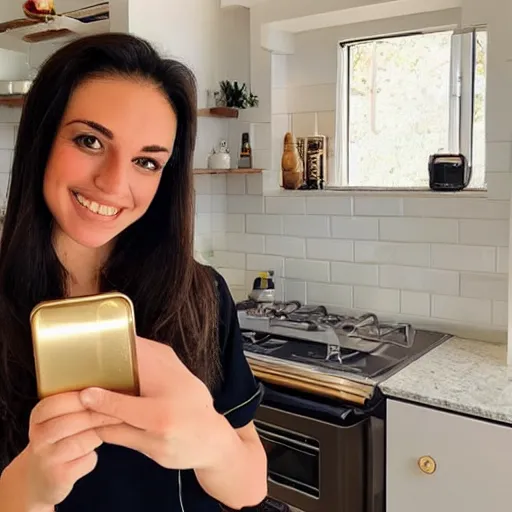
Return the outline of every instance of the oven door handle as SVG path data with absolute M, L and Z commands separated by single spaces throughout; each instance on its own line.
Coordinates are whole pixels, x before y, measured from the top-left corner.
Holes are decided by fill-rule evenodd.
M 260 428 L 257 428 L 258 433 L 262 439 L 272 443 L 275 443 L 293 450 L 299 451 L 307 455 L 316 455 L 320 452 L 319 448 L 297 440 L 291 440 L 284 436 L 266 431 Z

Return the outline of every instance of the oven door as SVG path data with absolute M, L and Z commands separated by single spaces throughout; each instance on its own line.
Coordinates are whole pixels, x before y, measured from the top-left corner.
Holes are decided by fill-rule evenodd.
M 362 416 L 357 418 L 350 414 L 350 418 L 345 418 L 343 413 L 349 409 L 337 408 L 337 423 L 331 422 L 316 418 L 304 410 L 305 400 L 299 398 L 301 407 L 296 407 L 297 411 L 286 410 L 274 403 L 270 406 L 268 397 L 257 411 L 255 424 L 267 454 L 269 496 L 296 509 L 306 512 L 359 512 L 374 511 L 372 493 L 370 489 L 372 469 L 367 455 L 370 450 L 369 431 L 370 418 Z M 310 405 L 313 409 L 318 405 L 321 410 L 321 405 L 312 401 Z M 286 392 L 281 395 L 289 402 Z

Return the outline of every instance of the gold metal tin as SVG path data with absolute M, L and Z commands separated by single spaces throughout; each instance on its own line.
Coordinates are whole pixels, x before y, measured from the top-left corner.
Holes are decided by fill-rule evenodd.
M 115 292 L 90 296 L 42 302 L 33 309 L 30 317 L 36 372 L 38 393 L 40 398 L 68 391 L 77 391 L 90 387 L 99 387 L 113 391 L 134 395 L 139 395 L 139 382 L 136 352 L 136 335 L 133 303 L 126 295 Z

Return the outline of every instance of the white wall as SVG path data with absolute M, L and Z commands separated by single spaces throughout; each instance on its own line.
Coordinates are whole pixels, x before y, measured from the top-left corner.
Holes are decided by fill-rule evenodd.
M 273 2 L 261 4 L 251 10 L 251 80 L 253 88 L 263 99 L 260 108 L 250 113 L 253 129 L 261 136 L 253 142 L 271 151 L 270 170 L 259 187 L 266 191 L 260 195 L 247 194 L 247 183 L 228 190 L 228 234 L 215 239 L 215 261 L 236 288 L 241 287 L 241 270 L 245 270 L 245 293 L 256 271 L 269 268 L 277 271 L 280 298 L 326 303 L 336 308 L 376 311 L 385 318 L 409 320 L 418 325 L 442 328 L 458 334 L 504 340 L 507 324 L 508 257 L 512 145 L 511 84 L 512 36 L 509 28 L 512 17 L 498 0 L 487 1 L 484 9 L 476 2 L 465 2 L 462 8 L 410 17 L 417 23 L 421 18 L 429 27 L 443 19 L 463 25 L 487 23 L 489 32 L 487 127 L 487 197 L 431 194 L 420 196 L 409 193 L 383 194 L 353 194 L 334 192 L 279 192 L 266 189 L 277 183 L 284 132 L 288 130 L 311 132 L 316 113 L 320 130 L 332 137 L 334 129 L 336 45 L 338 38 L 382 34 L 406 19 L 384 20 L 307 32 L 294 36 L 293 55 L 272 55 L 261 48 L 261 26 L 285 14 L 280 6 L 285 3 L 290 9 L 287 16 L 294 18 L 298 13 L 287 0 Z M 329 2 L 319 2 L 320 10 Z

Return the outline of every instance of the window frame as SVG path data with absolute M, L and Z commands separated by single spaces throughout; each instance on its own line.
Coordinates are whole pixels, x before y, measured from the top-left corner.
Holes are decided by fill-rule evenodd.
M 452 25 L 420 30 L 413 30 L 369 37 L 364 37 L 344 40 L 338 42 L 336 97 L 334 169 L 325 187 L 332 190 L 394 191 L 407 190 L 420 191 L 431 190 L 427 187 L 381 187 L 376 185 L 368 187 L 350 185 L 349 176 L 349 140 L 350 48 L 356 44 L 394 38 L 445 32 L 452 32 L 450 76 L 449 91 L 450 89 L 449 142 L 450 151 L 463 153 L 467 157 L 469 166 L 473 161 L 473 137 L 476 58 L 476 40 L 478 32 L 487 30 L 485 24 L 461 29 Z M 466 191 L 481 192 L 487 188 L 474 187 L 470 185 Z

